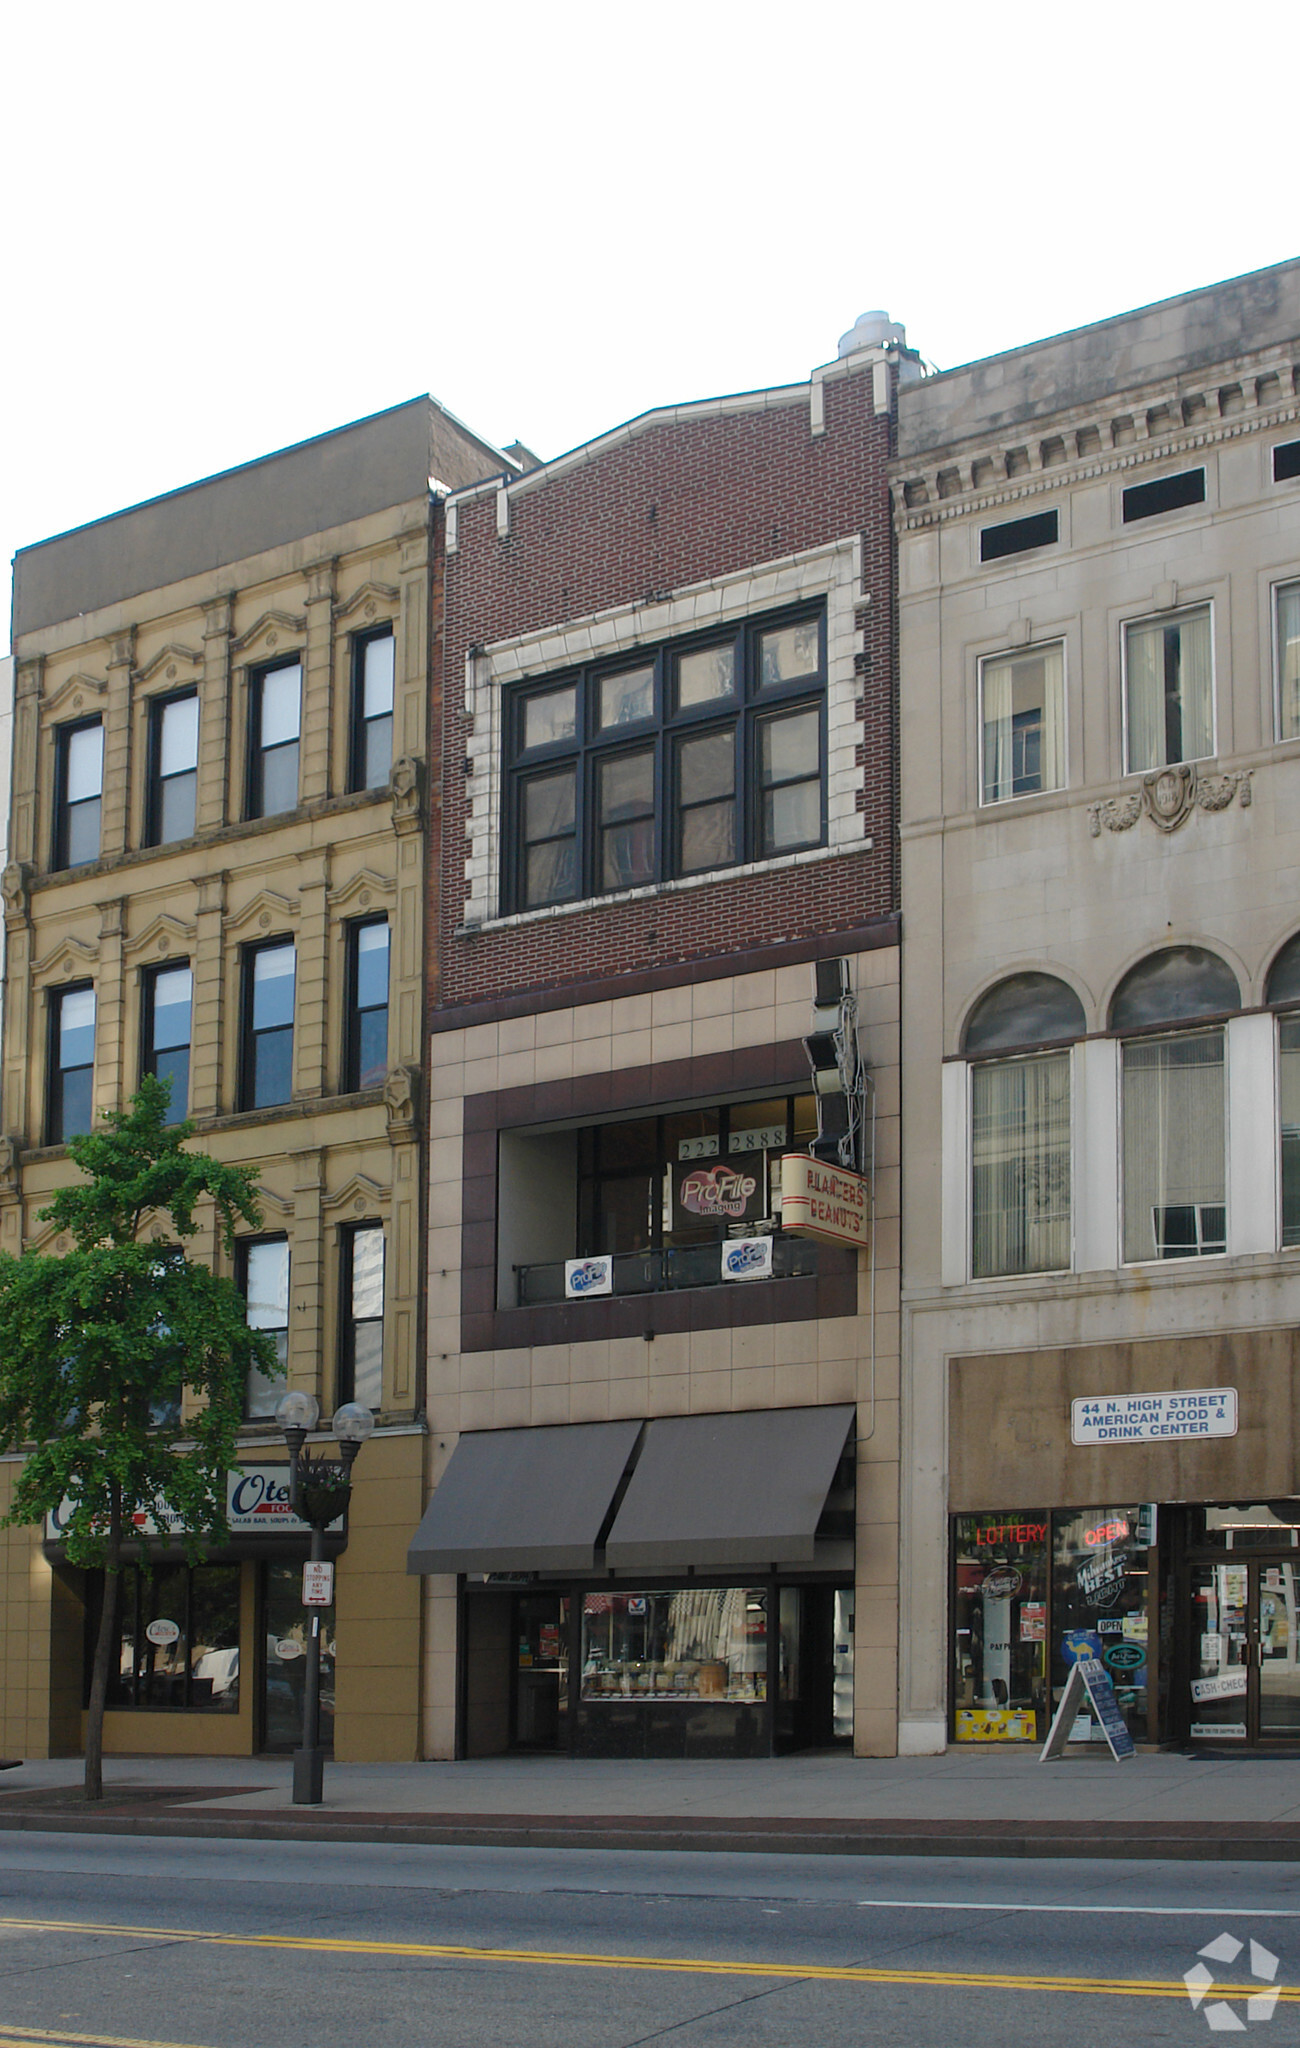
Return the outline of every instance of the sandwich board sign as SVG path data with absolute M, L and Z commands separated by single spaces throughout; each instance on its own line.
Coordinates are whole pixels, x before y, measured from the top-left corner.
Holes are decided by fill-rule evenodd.
M 1059 1759 L 1063 1754 L 1077 1715 L 1086 1702 L 1090 1703 L 1101 1725 L 1113 1759 L 1118 1762 L 1135 1755 L 1135 1744 L 1120 1710 L 1109 1675 L 1099 1658 L 1083 1658 L 1073 1664 L 1040 1757 L 1040 1762 Z

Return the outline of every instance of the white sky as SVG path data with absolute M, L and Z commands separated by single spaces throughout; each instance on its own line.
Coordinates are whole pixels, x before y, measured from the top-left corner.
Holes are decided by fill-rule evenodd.
M 1291 5 L 1229 10 L 1205 0 L 892 5 L 660 0 L 658 6 L 397 0 L 380 9 L 223 0 L 222 6 L 64 3 L 11 9 L 4 45 L 5 430 L 0 468 L 0 561 L 19 546 L 429 390 L 483 435 L 552 455 L 652 405 L 803 378 L 866 307 L 885 306 L 929 361 L 952 365 L 1295 254 L 1294 148 L 1283 81 L 1297 26 Z

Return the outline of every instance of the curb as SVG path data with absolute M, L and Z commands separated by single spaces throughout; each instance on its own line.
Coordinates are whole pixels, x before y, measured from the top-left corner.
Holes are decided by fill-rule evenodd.
M 909 1856 L 1300 1862 L 1300 1828 L 1274 1829 L 1259 1823 L 1242 1824 L 1257 1831 L 1247 1834 L 1229 1822 L 1161 1834 L 1153 1826 L 1137 1830 L 1123 1823 L 1057 1831 L 1048 1823 L 985 1828 L 921 1822 L 908 1827 L 794 1821 L 781 1824 L 718 1821 L 649 1823 L 521 1817 L 408 1820 L 375 1815 L 303 1819 L 262 1815 L 176 1816 L 123 1812 L 101 1815 L 28 1812 L 0 1813 L 0 1831 L 285 1842 L 336 1842 L 527 1849 L 650 1851 L 800 1855 Z

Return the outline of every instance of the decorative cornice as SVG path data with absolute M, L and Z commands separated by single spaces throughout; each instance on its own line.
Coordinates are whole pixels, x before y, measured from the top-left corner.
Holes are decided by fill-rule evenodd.
M 165 912 L 155 917 L 140 933 L 127 939 L 123 946 L 124 959 L 132 960 L 148 952 L 155 953 L 161 958 L 175 954 L 186 954 L 196 941 L 196 927 Z
M 386 903 L 394 899 L 396 894 L 395 877 L 382 875 L 371 869 L 366 868 L 329 893 L 327 899 L 331 910 L 354 904 L 361 909 L 368 909 L 375 897 Z
M 1171 389 L 1168 381 L 1117 393 L 1113 404 L 1076 407 L 1019 426 L 990 441 L 940 444 L 917 458 L 898 458 L 890 465 L 897 531 L 901 534 L 1013 505 L 1085 482 L 1197 453 L 1300 420 L 1297 384 L 1300 368 L 1289 353 L 1273 352 L 1224 366 L 1198 390 Z
M 106 679 L 92 676 L 83 672 L 78 672 L 68 677 L 45 697 L 43 708 L 46 714 L 57 718 L 66 707 L 78 711 L 84 708 L 87 693 L 98 702 L 107 697 L 109 687 Z M 70 697 L 73 703 L 67 707 Z
M 339 1189 L 322 1197 L 321 1206 L 323 1214 L 336 1213 L 350 1206 L 358 1216 L 388 1208 L 391 1202 L 391 1187 L 383 1186 L 363 1174 L 355 1173 Z
M 343 621 L 360 608 L 366 621 L 381 617 L 388 619 L 398 604 L 401 592 L 395 587 L 369 580 L 361 585 L 349 598 L 334 605 L 335 621 Z
M 178 663 L 193 668 L 202 668 L 204 659 L 201 651 L 187 648 L 177 643 L 168 643 L 138 674 L 137 680 L 143 684 L 149 684 L 159 672 L 166 668 L 168 681 L 175 677 Z
M 306 630 L 306 616 L 290 614 L 282 610 L 275 609 L 264 612 L 249 630 L 231 641 L 231 653 L 241 655 L 251 649 L 259 639 L 264 640 L 269 648 L 278 651 L 280 634 L 285 632 L 292 638 L 301 639 Z M 288 652 L 301 651 L 295 647 Z
M 275 891 L 262 890 L 248 904 L 224 918 L 223 929 L 231 933 L 238 932 L 256 921 L 261 930 L 269 934 L 295 924 L 299 914 L 300 905 Z

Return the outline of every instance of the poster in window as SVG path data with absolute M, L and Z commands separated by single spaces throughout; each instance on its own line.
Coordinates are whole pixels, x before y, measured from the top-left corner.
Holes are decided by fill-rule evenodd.
M 766 1155 L 752 1155 L 722 1162 L 679 1162 L 673 1165 L 673 1209 L 676 1224 L 707 1221 L 731 1224 L 760 1217 L 768 1211 L 768 1172 Z

